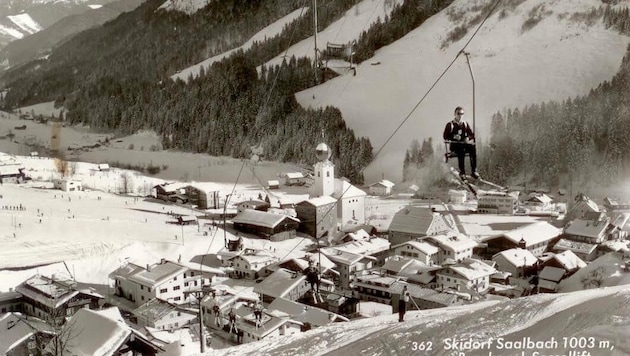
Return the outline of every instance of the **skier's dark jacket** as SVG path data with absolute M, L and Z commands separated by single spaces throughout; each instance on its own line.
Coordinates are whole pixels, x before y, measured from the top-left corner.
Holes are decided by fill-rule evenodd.
M 458 124 L 454 119 L 446 124 L 445 129 L 443 135 L 443 139 L 447 141 L 464 141 L 466 137 L 470 140 L 474 140 L 474 134 L 470 126 L 465 120 L 461 120 Z M 459 140 L 455 140 L 454 135 L 458 134 L 459 130 L 463 130 Z

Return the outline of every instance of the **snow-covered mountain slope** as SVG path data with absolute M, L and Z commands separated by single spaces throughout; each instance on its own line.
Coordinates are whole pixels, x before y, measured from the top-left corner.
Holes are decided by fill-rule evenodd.
M 192 14 L 209 4 L 213 0 L 167 0 L 158 8 L 169 10 L 180 11 L 188 14 Z
M 545 3 L 535 0 L 507 1 L 491 16 L 467 48 L 476 80 L 476 128 L 482 141 L 488 134 L 491 114 L 508 107 L 522 107 L 528 104 L 583 95 L 603 81 L 611 79 L 618 69 L 630 39 L 604 27 L 599 17 L 590 23 L 585 14 L 605 4 L 598 0 L 559 0 Z M 468 32 L 463 38 L 444 47 L 449 32 L 477 16 L 483 15 L 479 9 L 491 2 L 486 0 L 456 0 L 453 4 L 398 41 L 378 51 L 374 57 L 358 66 L 357 75 L 347 74 L 297 94 L 297 99 L 304 107 L 324 107 L 330 105 L 339 107 L 347 124 L 360 136 L 368 136 L 376 150 L 380 149 L 396 128 L 410 112 L 471 37 L 477 25 L 470 25 Z M 397 181 L 401 178 L 404 155 L 412 140 L 433 137 L 435 142 L 441 142 L 441 134 L 445 123 L 451 119 L 455 107 L 460 105 L 466 108 L 466 119 L 472 122 L 472 83 L 465 56 L 460 56 L 448 72 L 383 149 L 364 173 L 367 183 L 380 180 L 384 172 L 386 179 Z M 357 32 L 347 21 L 339 35 Z M 629 6 L 630 0 L 620 0 L 615 6 Z M 529 29 L 526 24 L 527 20 L 535 25 Z M 304 54 L 309 55 L 313 49 L 304 49 Z
M 630 341 L 627 336 L 630 332 L 630 290 L 625 285 L 607 288 L 582 291 L 565 294 L 545 294 L 505 301 L 490 301 L 469 305 L 438 309 L 408 312 L 404 322 L 398 323 L 398 315 L 386 315 L 319 328 L 295 335 L 256 342 L 222 350 L 214 350 L 206 355 L 415 355 L 523 355 L 536 355 L 536 351 L 541 355 L 567 355 L 568 351 L 589 351 L 591 355 L 630 355 Z M 551 344 L 541 345 L 541 341 L 556 341 L 556 345 Z M 538 344 L 530 347 L 526 344 L 527 339 Z M 463 343 L 468 340 L 477 341 L 469 346 Z M 585 345 L 571 347 L 573 343 Z
M 260 31 L 253 36 L 241 46 L 231 50 L 209 58 L 195 65 L 180 71 L 170 78 L 174 80 L 179 79 L 186 81 L 190 75 L 197 76 L 202 68 L 208 68 L 214 63 L 220 61 L 239 50 L 247 50 L 256 42 L 261 42 L 278 34 L 281 33 L 285 26 L 304 14 L 309 8 L 301 8 L 294 11 L 271 24 Z

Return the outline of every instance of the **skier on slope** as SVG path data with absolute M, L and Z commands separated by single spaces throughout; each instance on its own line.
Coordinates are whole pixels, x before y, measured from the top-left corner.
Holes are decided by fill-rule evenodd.
M 465 163 L 465 155 L 468 153 L 470 160 L 472 174 L 470 175 L 475 179 L 481 178 L 476 170 L 476 159 L 475 136 L 470 126 L 466 121 L 462 120 L 464 113 L 462 106 L 457 106 L 454 111 L 455 115 L 454 119 L 446 124 L 442 138 L 450 144 L 450 151 L 457 155 L 460 177 L 466 182 Z M 448 159 L 448 152 L 445 157 Z

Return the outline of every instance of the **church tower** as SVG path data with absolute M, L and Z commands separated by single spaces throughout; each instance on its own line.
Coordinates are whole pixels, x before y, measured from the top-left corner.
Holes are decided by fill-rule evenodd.
M 334 192 L 335 185 L 334 178 L 334 164 L 329 159 L 331 155 L 331 149 L 324 143 L 320 143 L 316 148 L 316 154 L 318 161 L 314 166 L 314 181 L 312 193 L 312 197 L 331 196 Z

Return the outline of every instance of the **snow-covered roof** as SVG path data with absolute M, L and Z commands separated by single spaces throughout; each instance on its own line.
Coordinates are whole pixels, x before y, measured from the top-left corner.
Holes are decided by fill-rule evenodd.
M 473 259 L 467 259 L 454 265 L 446 267 L 460 275 L 468 280 L 473 280 L 489 276 L 497 272 L 496 269 L 480 261 Z
M 594 201 L 589 198 L 585 197 L 585 198 L 577 202 L 576 203 L 571 210 L 575 209 L 579 206 L 581 205 L 585 205 L 591 210 L 597 212 L 601 211 L 600 210 L 598 206 Z
M 185 183 L 165 183 L 155 186 L 155 188 L 160 187 L 164 192 L 171 193 L 178 191 L 178 190 L 186 188 L 186 186 L 189 184 Z
M 394 249 L 402 246 L 409 245 L 422 252 L 428 255 L 430 255 L 435 254 L 439 252 L 439 248 L 430 243 L 423 241 L 421 241 L 412 240 L 391 247 Z
M 370 286 L 379 286 L 385 288 L 389 288 L 395 283 L 399 280 L 399 278 L 387 276 L 382 276 L 378 274 L 369 274 L 367 275 L 360 275 L 356 276 L 355 286 L 363 285 Z
M 347 242 L 334 246 L 336 249 L 353 253 L 366 255 L 370 255 L 385 251 L 390 248 L 390 244 L 389 240 L 379 237 L 373 237 L 368 240 L 356 240 Z
M 569 223 L 569 225 L 565 228 L 564 233 L 568 235 L 583 236 L 595 238 L 599 237 L 607 229 L 609 225 L 608 221 L 596 221 L 579 219 L 575 219 Z
M 295 179 L 304 178 L 304 177 L 303 173 L 299 172 L 288 172 L 290 173 L 286 173 L 286 178 L 293 179 Z
M 410 283 L 397 282 L 393 284 L 390 288 L 391 293 L 396 294 L 400 294 L 405 286 L 407 286 L 407 290 L 410 296 L 410 297 L 430 301 L 444 305 L 450 305 L 457 301 L 458 296 L 453 294 L 445 293 L 438 292 L 432 289 L 426 288 Z
M 395 214 L 389 226 L 389 231 L 401 232 L 403 233 L 426 234 L 431 225 L 435 219 L 441 219 L 441 213 L 433 212 L 430 208 L 415 206 L 407 206 L 395 213 Z
M 548 204 L 552 202 L 554 200 L 547 195 L 543 193 L 533 193 L 531 194 L 530 194 L 527 200 L 529 202 L 535 202 L 544 204 Z
M 69 301 L 70 299 L 79 294 L 80 293 L 70 285 L 60 281 L 56 281 L 50 278 L 43 276 L 37 275 L 32 277 L 16 287 L 16 291 L 24 296 L 49 307 L 55 309 Z
M 165 260 L 163 262 L 150 266 L 149 270 L 142 268 L 138 270 L 132 275 L 128 277 L 129 280 L 146 286 L 156 287 L 172 278 L 188 271 L 188 268 L 175 262 Z
M 593 244 L 584 242 L 579 242 L 566 239 L 561 239 L 554 245 L 554 249 L 561 250 L 568 250 L 579 253 L 588 254 L 592 253 L 597 247 L 597 244 Z
M 545 266 L 542 270 L 539 275 L 539 283 L 543 280 L 551 281 L 556 283 L 560 281 L 564 275 L 566 271 L 564 269 L 550 266 Z
M 250 269 L 252 264 L 259 264 L 259 269 L 263 267 L 264 267 L 264 265 L 273 263 L 277 261 L 277 259 L 275 256 L 271 256 L 266 254 L 260 254 L 256 253 L 258 254 L 242 254 L 238 256 L 232 257 L 235 258 L 240 258 L 250 264 Z
M 529 224 L 507 232 L 502 235 L 517 245 L 521 239 L 524 239 L 527 247 L 543 242 L 551 240 L 557 237 L 563 232 L 558 228 L 545 221 L 541 221 L 535 223 Z
M 193 315 L 197 314 L 193 311 L 188 310 L 179 306 L 157 298 L 153 298 L 153 299 L 135 309 L 133 312 L 134 314 L 139 316 L 143 316 L 151 320 L 156 321 L 166 316 L 173 311 L 178 311 L 186 313 Z
M 250 199 L 252 200 L 247 200 L 239 202 L 234 205 L 239 206 L 245 205 L 258 207 L 263 206 L 267 206 L 270 204 L 262 200 L 254 199 Z
M 545 279 L 540 279 L 539 282 L 538 286 L 539 288 L 548 290 L 553 291 L 557 291 L 558 287 L 558 283 L 557 282 L 553 282 Z
M 394 187 L 395 184 L 393 182 L 384 179 L 380 181 L 372 184 L 371 183 L 370 187 L 377 186 L 381 186 L 386 188 L 390 188 Z
M 381 268 L 387 271 L 392 271 L 397 274 L 404 270 L 408 266 L 414 263 L 414 262 L 419 263 L 421 263 L 413 259 L 409 258 L 399 258 L 393 257 L 386 261 L 384 265 Z
M 342 179 L 335 179 L 335 188 L 332 197 L 339 199 L 347 199 L 357 197 L 364 197 L 368 194 L 346 181 Z
M 0 165 L 0 176 L 4 176 L 11 175 L 20 174 L 20 170 L 21 166 L 17 165 Z
M 273 297 L 284 297 L 299 284 L 304 282 L 306 277 L 303 274 L 295 273 L 286 269 L 281 268 L 274 272 L 260 283 L 257 289 L 261 294 Z
M 259 211 L 250 209 L 246 209 L 240 213 L 232 219 L 233 223 L 249 224 L 259 226 L 270 228 L 274 228 L 279 224 L 286 219 L 289 219 L 294 221 L 299 222 L 299 220 L 286 215 L 283 215 Z
M 318 197 L 312 198 L 301 203 L 308 203 L 316 207 L 324 206 L 329 204 L 333 204 L 337 202 L 337 199 L 334 198 L 330 196 L 320 196 L 322 197 Z
M 576 255 L 571 250 L 567 250 L 557 254 L 553 258 L 568 271 L 572 271 L 581 268 L 585 267 L 587 264 Z
M 278 186 L 280 184 L 278 180 L 270 180 L 267 182 L 268 186 Z
M 630 218 L 630 213 L 621 213 L 612 223 L 612 224 L 622 230 Z
M 528 250 L 519 248 L 514 248 L 502 251 L 494 255 L 492 259 L 496 261 L 497 257 L 501 256 L 508 262 L 512 265 L 516 267 L 531 266 L 535 264 L 538 260 L 536 256 Z
M 288 258 L 280 262 L 279 264 L 283 264 L 290 261 L 294 263 L 303 270 L 308 267 L 308 259 L 313 260 L 316 267 L 319 263 L 324 271 L 329 269 L 333 269 L 337 266 L 323 254 L 309 254 L 307 253 L 305 257 L 295 258 Z
M 71 321 L 63 326 L 62 331 L 66 335 L 78 335 L 77 337 L 69 338 L 66 343 L 65 353 L 72 355 L 99 355 L 103 356 L 116 355 L 118 350 L 126 343 L 132 333 L 137 338 L 143 339 L 147 343 L 151 343 L 140 334 L 127 325 L 116 307 L 112 307 L 101 311 L 97 311 L 83 308 L 76 312 Z
M 454 251 L 462 251 L 473 248 L 477 246 L 477 242 L 471 239 L 465 235 L 457 233 L 449 233 L 447 234 L 431 236 L 427 237 L 427 240 L 432 241 L 436 244 L 441 248 L 445 248 Z
M 361 254 L 346 251 L 338 249 L 334 247 L 328 247 L 320 249 L 321 253 L 325 255 L 332 261 L 337 264 L 352 265 L 362 260 L 365 256 Z
M 310 306 L 283 298 L 277 298 L 268 306 L 268 310 L 277 310 L 289 315 L 291 319 L 304 323 L 309 323 L 314 326 L 323 326 L 338 321 L 348 321 L 347 318 L 320 308 Z
M 218 184 L 211 182 L 191 182 L 186 185 L 186 187 L 190 187 L 200 191 L 208 193 L 209 192 L 217 192 L 221 190 L 221 188 Z
M 49 332 L 49 327 L 44 322 L 34 318 L 25 316 L 20 313 L 11 313 L 0 314 L 0 355 L 6 355 L 11 351 L 15 352 L 14 348 L 38 331 Z

